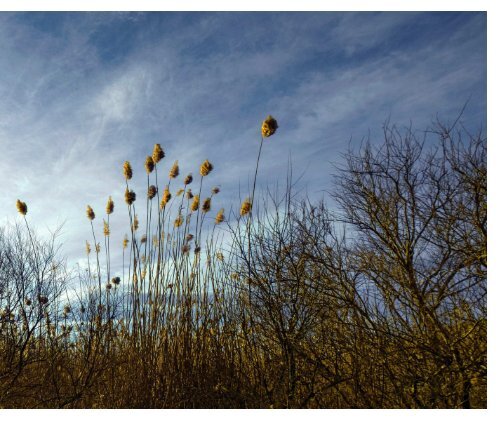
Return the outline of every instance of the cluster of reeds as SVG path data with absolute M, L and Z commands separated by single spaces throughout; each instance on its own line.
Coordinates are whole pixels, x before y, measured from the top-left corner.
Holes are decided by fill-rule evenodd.
M 94 207 L 86 207 L 93 241 L 86 243 L 87 265 L 78 274 L 76 288 L 69 285 L 63 262 L 57 259 L 54 242 L 41 243 L 27 221 L 27 205 L 19 200 L 16 205 L 26 225 L 7 235 L 0 231 L 0 350 L 5 357 L 0 363 L 0 407 L 144 408 L 295 408 L 485 407 L 486 401 L 486 207 L 485 139 L 477 138 L 467 147 L 443 144 L 444 154 L 421 159 L 423 146 L 410 135 L 403 142 L 388 130 L 385 148 L 373 155 L 368 148 L 358 156 L 351 154 L 336 194 L 344 216 L 343 221 L 323 203 L 316 204 L 294 199 L 290 174 L 284 194 L 269 195 L 257 204 L 256 184 L 264 140 L 277 131 L 277 121 L 270 116 L 263 122 L 253 185 L 235 215 L 226 215 L 223 209 L 213 209 L 221 188 L 209 185 L 214 166 L 206 159 L 196 174 L 184 173 L 178 160 L 166 166 L 168 155 L 158 143 L 144 161 L 146 186 L 144 198 L 135 193 L 138 170 L 128 160 L 123 164 L 124 202 L 129 221 L 125 234 L 112 219 L 120 204 L 109 197 L 103 208 L 102 226 Z M 121 272 L 111 256 L 115 237 L 121 243 Z

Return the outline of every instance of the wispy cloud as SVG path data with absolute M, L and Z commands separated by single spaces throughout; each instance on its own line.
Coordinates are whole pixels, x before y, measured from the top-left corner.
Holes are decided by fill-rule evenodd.
M 473 125 L 485 124 L 486 90 L 486 14 L 387 13 L 379 14 L 305 13 L 267 14 L 93 14 L 79 14 L 0 14 L 0 173 L 3 178 L 1 221 L 14 220 L 16 198 L 27 200 L 33 225 L 54 227 L 58 222 L 67 221 L 64 231 L 65 251 L 73 258 L 80 256 L 89 233 L 84 206 L 94 204 L 99 218 L 110 193 L 118 205 L 113 227 L 122 234 L 126 219 L 120 166 L 128 158 L 136 170 L 133 182 L 139 196 L 144 195 L 145 176 L 141 165 L 155 142 L 162 143 L 168 155 L 163 166 L 162 184 L 174 158 L 179 160 L 182 173 L 197 173 L 199 164 L 208 157 L 216 166 L 210 182 L 223 188 L 216 202 L 225 207 L 236 206 L 240 185 L 244 196 L 258 149 L 260 121 L 269 113 L 277 116 L 281 129 L 266 142 L 259 180 L 261 188 L 284 176 L 289 153 L 297 174 L 310 167 L 301 183 L 315 196 L 330 185 L 331 164 L 347 146 L 351 137 L 357 141 L 371 133 L 375 136 L 386 117 L 397 123 L 425 126 L 436 114 L 445 119 L 453 119 L 468 97 L 472 98 L 465 118 Z

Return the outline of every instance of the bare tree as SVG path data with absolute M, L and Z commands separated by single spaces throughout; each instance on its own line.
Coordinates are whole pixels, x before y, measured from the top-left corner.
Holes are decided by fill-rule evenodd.
M 19 225 L 0 230 L 0 346 L 2 350 L 2 359 L 0 367 L 0 402 L 15 402 L 17 395 L 26 397 L 30 390 L 36 390 L 39 379 L 33 379 L 28 389 L 21 385 L 27 369 L 39 364 L 47 341 L 54 332 L 54 324 L 53 315 L 57 315 L 57 311 L 67 278 L 64 261 L 57 257 L 56 231 L 48 241 L 40 240 L 31 232 Z
M 368 143 L 359 153 L 350 152 L 346 155 L 347 165 L 336 178 L 333 195 L 343 210 L 342 220 L 354 229 L 350 248 L 358 270 L 364 281 L 365 306 L 368 310 L 370 322 L 388 339 L 380 350 L 388 377 L 392 379 L 392 391 L 400 401 L 391 400 L 396 406 L 429 407 L 458 407 L 485 406 L 486 348 L 486 138 L 469 135 L 463 130 L 447 129 L 441 124 L 432 132 L 439 145 L 429 145 L 429 140 L 418 140 L 412 128 L 401 133 L 395 128 L 385 127 L 384 145 L 375 151 Z

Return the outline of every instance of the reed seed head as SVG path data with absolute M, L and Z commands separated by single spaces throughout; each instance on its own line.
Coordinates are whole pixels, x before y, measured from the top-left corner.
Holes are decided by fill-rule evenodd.
M 186 243 L 182 247 L 182 253 L 184 254 L 188 254 L 190 250 L 190 245 Z
M 220 188 L 218 187 L 213 187 L 212 190 L 212 194 L 216 195 L 217 194 L 220 192 Z
M 141 244 L 145 244 L 147 241 L 147 236 L 145 233 L 141 238 Z
M 186 192 L 186 196 L 188 200 L 192 199 L 194 197 L 192 193 L 191 189 L 188 189 Z
M 176 194 L 177 198 L 178 197 L 184 193 L 184 189 L 179 189 Z
M 122 245 L 123 245 L 123 249 L 126 249 L 128 245 L 129 241 L 128 236 L 129 235 L 125 234 Z
M 215 224 L 217 225 L 223 222 L 225 218 L 224 213 L 224 208 L 223 208 L 219 210 L 215 218 Z
M 89 255 L 90 255 L 91 251 L 91 247 L 89 242 L 87 240 L 86 242 L 86 254 Z
M 133 204 L 133 203 L 136 199 L 136 195 L 134 191 L 128 189 L 128 187 L 127 187 L 124 195 L 125 201 L 129 206 Z
M 38 300 L 40 304 L 44 305 L 48 303 L 48 299 L 47 297 L 42 295 L 38 295 Z
M 155 197 L 157 193 L 157 189 L 155 185 L 150 185 L 152 186 L 149 186 L 147 195 L 150 200 L 151 200 Z
M 104 236 L 109 236 L 110 234 L 110 230 L 109 225 L 104 219 L 103 222 L 104 226 L 103 230 Z
M 179 227 L 183 224 L 183 219 L 182 215 L 180 215 L 175 219 L 174 223 L 174 227 L 178 228 Z
M 111 290 L 112 286 L 111 283 L 109 283 L 106 285 L 106 289 L 108 290 Z
M 18 199 L 16 203 L 16 207 L 19 213 L 24 216 L 27 214 L 27 207 L 26 203 L 21 201 Z
M 200 169 L 200 175 L 204 177 L 208 175 L 213 169 L 213 165 L 207 160 L 206 160 L 201 164 Z
M 242 204 L 240 210 L 240 215 L 243 216 L 244 216 L 251 212 L 252 208 L 252 204 L 249 198 L 247 198 Z
M 202 211 L 205 213 L 209 212 L 211 208 L 211 198 L 206 198 L 203 203 L 202 207 Z
M 112 283 L 117 286 L 119 285 L 121 281 L 120 277 L 113 277 L 111 280 Z
M 109 214 L 113 213 L 114 209 L 114 203 L 111 197 L 112 196 L 109 196 L 108 201 L 106 205 L 106 212 L 109 216 Z
M 171 198 L 171 194 L 168 187 L 165 187 L 160 205 L 160 209 L 164 209 L 166 205 L 170 200 Z
M 196 246 L 194 250 L 195 254 L 197 254 L 197 255 L 201 252 L 201 248 L 200 246 Z
M 97 243 L 96 246 L 96 251 L 97 255 L 99 253 L 101 249 L 100 247 L 100 243 Z
M 262 124 L 261 132 L 263 137 L 269 137 L 275 133 L 278 127 L 277 121 L 270 115 L 266 118 Z
M 224 261 L 224 256 L 222 252 L 217 252 L 216 254 L 216 258 L 220 261 Z
M 195 195 L 191 204 L 191 208 L 192 212 L 198 211 L 199 205 L 200 200 L 199 195 Z
M 193 177 L 192 174 L 188 174 L 185 178 L 184 181 L 184 185 L 188 185 L 193 181 Z
M 31 306 L 32 302 L 29 298 L 26 298 L 25 301 L 25 305 L 27 306 Z
M 123 173 L 126 180 L 130 180 L 132 177 L 133 173 L 131 165 L 129 161 L 125 161 L 123 165 Z
M 156 164 L 162 160 L 165 156 L 165 154 L 160 144 L 155 144 L 153 150 L 152 158 L 154 163 Z
M 87 207 L 86 213 L 89 220 L 91 221 L 95 219 L 95 214 L 91 206 L 89 204 Z
M 151 156 L 147 156 L 146 160 L 144 165 L 146 170 L 146 173 L 149 174 L 154 170 L 155 164 Z
M 63 311 L 66 315 L 67 314 L 71 313 L 71 307 L 68 305 L 66 305 L 65 307 L 64 305 Z
M 173 165 L 170 171 L 169 176 L 171 179 L 176 178 L 179 174 L 179 168 L 178 161 L 176 160 Z
M 133 227 L 133 231 L 137 231 L 139 227 L 139 221 L 137 215 L 134 215 Z

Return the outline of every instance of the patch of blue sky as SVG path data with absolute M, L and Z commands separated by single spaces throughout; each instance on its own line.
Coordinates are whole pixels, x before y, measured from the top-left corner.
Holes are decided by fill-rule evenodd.
M 58 220 L 67 220 L 65 241 L 72 255 L 79 255 L 88 233 L 84 212 L 87 202 L 97 208 L 111 193 L 118 204 L 112 231 L 122 234 L 127 219 L 120 212 L 123 184 L 120 165 L 128 158 L 135 169 L 133 184 L 141 198 L 145 177 L 141 166 L 156 141 L 163 145 L 167 156 L 161 167 L 165 175 L 174 159 L 179 159 L 182 176 L 189 172 L 198 173 L 198 165 L 207 157 L 216 166 L 209 184 L 223 186 L 214 207 L 238 207 L 238 195 L 246 196 L 258 148 L 260 123 L 269 112 L 277 118 L 280 127 L 276 135 L 265 141 L 257 188 L 261 191 L 285 177 L 289 155 L 296 175 L 304 173 L 301 183 L 316 198 L 331 186 L 332 161 L 340 163 L 350 140 L 358 143 L 369 135 L 374 144 L 382 138 L 381 126 L 389 116 L 394 123 L 425 129 L 434 117 L 453 122 L 465 102 L 469 100 L 463 119 L 470 130 L 486 126 L 486 13 L 322 13 L 296 13 L 0 13 L 0 172 L 9 175 L 9 182 L 0 193 L 1 203 L 14 204 L 0 210 L 0 220 L 12 219 L 16 198 L 27 201 L 33 224 L 55 226 Z

